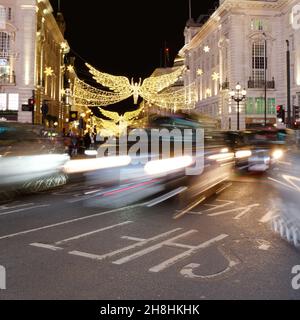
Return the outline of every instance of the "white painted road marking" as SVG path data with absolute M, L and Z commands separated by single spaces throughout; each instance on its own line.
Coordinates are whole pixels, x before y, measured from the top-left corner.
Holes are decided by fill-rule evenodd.
M 12 234 L 7 235 L 0 237 L 0 240 L 3 240 L 11 238 L 18 236 L 27 234 L 35 232 L 52 228 L 65 225 L 76 222 L 81 221 L 82 221 L 98 217 L 109 214 L 118 212 L 124 210 L 132 209 L 142 206 L 138 204 L 138 205 L 131 206 L 123 208 L 120 208 L 104 212 L 97 214 L 95 214 L 79 218 L 65 221 L 58 223 L 45 226 L 33 229 L 27 230 Z
M 200 205 L 200 204 L 206 200 L 206 197 L 204 196 L 199 199 L 201 200 L 198 200 L 191 205 L 185 209 L 184 209 L 178 213 L 173 216 L 173 219 L 178 219 L 182 217 L 186 214 L 188 213 L 196 207 Z
M 268 251 L 271 247 L 271 243 L 265 240 L 257 240 L 256 243 L 257 243 L 257 247 L 259 250 Z
M 268 177 L 269 180 L 277 183 L 283 186 L 285 186 L 285 187 L 294 191 L 297 190 L 295 191 L 300 191 L 299 186 L 296 185 L 296 188 L 295 185 L 295 184 L 291 182 L 291 177 L 285 176 L 282 176 L 287 182 L 291 184 L 291 185 L 285 183 L 279 180 L 277 180 L 273 178 Z M 298 178 L 294 177 L 294 179 L 296 179 L 300 181 Z M 288 177 L 288 179 L 286 178 Z
M 121 253 L 126 252 L 133 249 L 147 245 L 147 244 L 155 241 L 168 236 L 178 231 L 182 230 L 182 228 L 178 228 L 167 232 L 148 239 L 140 239 L 136 238 L 137 243 L 118 250 L 102 255 L 91 254 L 83 252 L 75 251 L 69 252 L 69 254 L 83 257 L 88 258 L 95 260 L 103 260 L 107 258 L 112 257 Z M 131 241 L 134 238 L 130 238 Z
M 147 248 L 128 256 L 113 262 L 113 264 L 120 265 L 124 264 L 139 258 L 150 253 L 162 248 L 164 246 L 171 245 L 173 241 L 187 236 L 191 234 L 199 232 L 196 230 L 191 230 L 189 231 L 184 233 L 167 240 L 153 246 Z
M 37 205 L 39 206 L 35 206 L 23 208 L 14 210 L 1 213 L 0 212 L 0 216 L 3 216 L 15 213 L 18 213 L 30 210 L 41 208 L 49 207 L 51 205 Z
M 32 206 L 35 204 L 33 203 L 23 203 L 25 204 L 15 205 L 10 206 L 4 205 L 0 206 L 0 210 L 2 211 L 3 210 L 10 210 L 24 207 L 28 206 Z
M 225 203 L 223 204 L 218 205 L 212 204 L 205 204 L 206 207 L 210 207 L 211 208 L 200 212 L 189 212 L 190 214 L 197 215 L 202 215 L 212 211 L 217 211 L 215 210 L 221 209 L 230 205 L 236 204 L 235 203 L 235 201 L 219 200 L 215 201 L 218 202 Z
M 186 278 L 195 279 L 206 280 L 210 280 L 218 278 L 223 276 L 229 272 L 234 268 L 241 263 L 237 258 L 233 257 L 229 254 L 226 253 L 223 249 L 219 249 L 228 262 L 228 267 L 226 268 L 222 271 L 214 274 L 208 275 L 195 275 L 194 270 L 198 268 L 202 265 L 200 264 L 193 263 L 188 265 L 181 270 L 180 273 L 182 275 Z
M 277 217 L 279 216 L 277 215 L 275 215 L 274 211 L 270 210 L 272 211 L 267 212 L 267 214 L 260 220 L 258 221 L 261 223 L 267 223 L 271 221 Z
M 168 260 L 167 260 L 160 264 L 156 266 L 149 269 L 150 272 L 157 273 L 162 271 L 172 266 L 180 261 L 185 259 L 198 252 L 211 246 L 216 243 L 221 241 L 228 237 L 228 235 L 224 234 L 223 234 L 212 239 L 200 244 L 200 245 L 192 247 L 188 250 Z M 171 240 L 170 243 L 168 243 L 172 245 Z
M 83 234 L 66 239 L 59 241 L 54 244 L 59 245 L 61 245 L 68 242 L 76 240 L 93 235 L 97 233 L 103 232 L 109 230 L 122 226 L 133 223 L 133 221 L 128 221 L 121 223 L 106 227 Z
M 134 223 L 131 221 L 128 221 L 114 225 L 106 227 L 83 234 L 59 241 L 52 245 L 40 243 L 34 243 L 30 244 L 30 246 L 39 247 L 37 248 L 42 248 L 50 250 L 55 251 L 63 250 L 63 248 L 59 247 L 58 246 L 68 242 L 80 239 L 84 237 L 87 237 L 91 235 L 109 230 L 125 225 L 132 223 Z
M 261 205 L 259 204 L 255 204 L 244 207 L 236 208 L 228 210 L 227 210 L 220 212 L 209 214 L 210 217 L 213 217 L 223 215 L 225 214 L 237 212 L 242 210 L 242 212 L 235 217 L 233 218 L 236 220 L 238 220 L 252 210 L 253 208 L 258 207 Z
M 41 248 L 53 251 L 59 251 L 63 250 L 63 248 L 52 246 L 54 245 L 50 245 L 39 243 L 33 243 L 29 245 L 31 246 Z

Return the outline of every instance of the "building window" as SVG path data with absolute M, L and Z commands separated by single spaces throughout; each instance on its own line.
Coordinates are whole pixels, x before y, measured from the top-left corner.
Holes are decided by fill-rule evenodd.
M 0 56 L 1 58 L 10 56 L 9 55 L 10 49 L 10 37 L 8 33 L 4 32 L 0 32 Z
M 14 111 L 18 111 L 19 109 L 19 94 L 9 94 L 8 97 L 8 110 Z
M 260 19 L 252 19 L 251 22 L 251 30 L 254 31 L 266 31 L 268 29 L 268 25 L 267 21 Z
M 1 29 L 5 29 L 6 27 L 6 11 L 4 6 L 0 5 L 0 27 Z
M 252 80 L 259 82 L 260 81 L 264 81 L 265 79 L 265 71 L 267 67 L 267 60 L 265 57 L 265 43 L 266 42 L 262 41 L 253 43 L 252 48 Z
M 269 97 L 268 102 L 267 114 L 271 115 L 275 115 L 276 113 L 276 102 L 275 98 L 270 98 Z
M 6 26 L 5 25 L 7 20 L 12 20 L 12 8 L 5 8 L 4 6 L 0 6 L 0 27 L 3 29 L 5 29 Z
M 1 93 L 0 96 L 0 111 L 18 111 L 19 109 L 19 94 L 11 94 Z
M 264 99 L 262 98 L 256 98 L 255 101 L 255 109 L 256 109 L 255 113 L 258 114 L 264 114 L 264 104 L 265 106 Z
M 261 98 L 255 98 L 255 105 L 253 105 L 253 98 L 249 98 L 248 97 L 246 110 L 247 110 L 246 114 L 257 114 L 261 115 L 265 113 L 265 99 L 260 97 Z M 275 98 L 268 98 L 267 105 L 267 114 L 270 115 L 276 115 L 276 102 Z
M 8 83 L 10 80 L 9 76 L 10 74 L 10 63 L 9 59 L 10 47 L 10 37 L 8 33 L 4 32 L 0 32 L 0 84 L 3 83 Z
M 7 16 L 8 20 L 12 20 L 12 8 L 8 8 L 7 11 Z
M 247 98 L 246 107 L 246 114 L 252 114 L 256 113 L 254 111 L 254 98 L 250 97 Z
M 4 93 L 0 93 L 0 111 L 3 111 L 7 109 L 7 97 L 5 96 L 8 96 Z

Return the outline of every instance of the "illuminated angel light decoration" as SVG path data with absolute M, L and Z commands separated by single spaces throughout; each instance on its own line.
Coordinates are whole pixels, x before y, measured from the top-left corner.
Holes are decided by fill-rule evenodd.
M 136 103 L 137 105 L 139 96 L 147 100 L 150 96 L 152 97 L 158 95 L 163 90 L 173 85 L 177 81 L 184 71 L 185 67 L 181 67 L 170 73 L 160 76 L 146 78 L 143 82 L 140 78 L 139 82 L 129 81 L 129 79 L 123 76 L 116 76 L 101 72 L 92 67 L 91 65 L 87 64 L 88 67 L 95 80 L 101 85 L 109 89 L 111 91 L 104 91 L 88 85 L 82 81 L 78 79 L 75 82 L 74 98 L 76 103 L 80 105 L 93 106 L 105 106 L 119 102 L 133 96 L 135 105 Z
M 182 75 L 185 69 L 185 66 L 176 69 L 169 73 L 158 76 L 151 76 L 143 81 L 141 80 L 137 83 L 123 76 L 116 76 L 101 72 L 87 64 L 88 67 L 93 77 L 101 86 L 109 89 L 110 91 L 99 89 L 89 85 L 79 79 L 75 79 L 74 94 L 74 101 L 76 106 L 84 108 L 93 107 L 103 107 L 114 104 L 133 96 L 135 104 L 138 102 L 138 97 L 141 97 L 150 104 L 154 104 L 159 107 L 170 109 L 191 109 L 195 107 L 196 97 L 196 87 L 194 83 L 188 86 L 182 87 L 172 87 Z
M 73 95 L 74 101 L 76 106 L 81 107 L 87 107 L 85 108 L 91 107 L 106 106 L 117 103 L 130 97 L 132 93 L 128 91 L 120 91 L 120 93 L 115 93 L 98 89 L 94 87 L 89 85 L 77 78 L 75 78 Z
M 127 133 L 127 130 L 128 126 L 132 125 L 133 123 L 143 110 L 143 108 L 130 112 L 127 112 L 123 115 L 119 115 L 119 113 L 105 110 L 101 108 L 99 108 L 99 109 L 104 116 L 110 120 L 99 119 L 99 118 L 94 117 L 93 119 L 96 126 L 102 136 L 120 136 Z
M 197 92 L 195 83 L 192 83 L 191 85 L 183 87 L 179 89 L 175 90 L 172 87 L 159 94 L 155 96 L 150 96 L 149 99 L 145 99 L 152 104 L 162 108 L 176 110 L 193 109 L 195 104 L 197 100 Z
M 139 95 L 145 99 L 145 95 L 157 95 L 158 93 L 174 84 L 179 78 L 182 74 L 185 68 L 186 67 L 181 67 L 170 73 L 164 75 L 153 77 L 146 78 L 143 82 L 140 78 L 139 83 L 133 81 L 133 78 L 130 83 L 128 78 L 121 76 L 116 76 L 101 72 L 92 67 L 91 65 L 87 64 L 87 66 L 94 79 L 103 86 L 108 88 L 115 93 L 125 92 L 132 95 L 134 99 L 134 103 L 137 104 Z

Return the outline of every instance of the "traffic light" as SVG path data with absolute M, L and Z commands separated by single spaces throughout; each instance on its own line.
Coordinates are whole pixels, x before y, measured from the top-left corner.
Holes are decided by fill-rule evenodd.
M 78 112 L 76 111 L 71 111 L 69 115 L 69 122 L 77 121 L 78 119 Z
M 300 119 L 300 107 L 299 106 L 295 106 L 293 107 L 294 113 L 294 120 L 296 120 Z
M 31 99 L 28 99 L 28 103 L 29 109 L 30 111 L 34 111 L 35 100 L 33 98 L 29 98 Z
M 277 111 L 277 118 L 282 120 L 282 123 L 285 123 L 285 111 L 283 105 L 279 105 L 279 107 L 278 105 L 276 109 Z

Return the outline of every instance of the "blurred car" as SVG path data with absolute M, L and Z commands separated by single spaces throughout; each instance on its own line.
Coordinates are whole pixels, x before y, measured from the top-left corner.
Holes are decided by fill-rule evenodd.
M 275 163 L 283 159 L 286 151 L 285 130 L 269 129 L 261 129 L 259 130 L 252 130 L 236 132 L 228 132 L 227 135 L 230 146 L 235 155 L 236 168 L 241 171 L 258 172 L 264 172 L 271 168 Z
M 234 155 L 229 149 L 226 143 L 225 134 L 214 127 L 216 126 L 205 119 L 182 114 L 163 117 L 157 116 L 151 117 L 145 127 L 148 137 L 160 130 L 165 129 L 171 130 L 178 129 L 182 132 L 191 128 L 191 134 L 185 136 L 185 142 L 190 139 L 189 148 L 185 149 L 181 156 L 177 156 L 173 149 L 177 139 L 172 136 L 160 139 L 160 144 L 166 143 L 171 146 L 169 155 L 163 153 L 161 148 L 155 151 L 151 149 L 152 145 L 142 146 L 138 156 L 130 155 L 130 159 L 127 158 L 128 164 L 126 164 L 126 160 L 119 154 L 119 164 L 112 168 L 90 171 L 85 174 L 87 184 L 95 186 L 95 190 L 87 193 L 86 206 L 120 207 L 141 201 L 149 201 L 147 206 L 152 206 L 178 195 L 184 204 L 201 199 L 213 189 L 217 189 L 230 177 L 234 163 Z M 197 129 L 203 130 L 203 141 L 201 141 L 201 148 L 197 149 L 195 133 Z M 202 167 L 192 174 L 187 174 L 187 169 L 193 169 L 196 163 Z M 113 160 L 118 162 L 118 158 L 108 154 Z M 128 149 L 132 148 L 132 144 L 128 143 Z M 125 161 L 122 165 L 121 160 Z
M 0 165 L 1 169 L 0 174 L 0 200 L 8 197 L 15 192 L 20 191 L 39 191 L 66 183 L 66 177 L 63 171 L 63 165 L 70 159 L 64 152 L 64 145 L 57 137 L 45 135 L 41 127 L 23 124 L 7 122 L 0 122 Z

